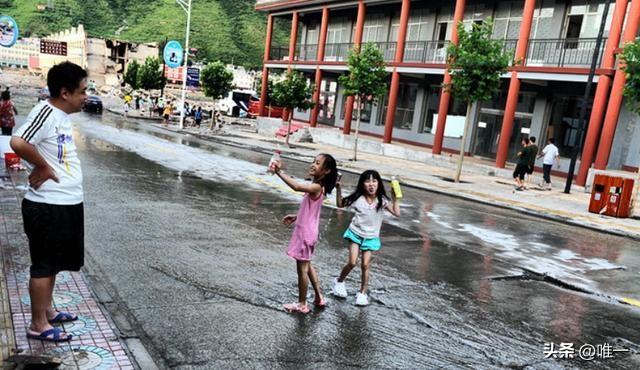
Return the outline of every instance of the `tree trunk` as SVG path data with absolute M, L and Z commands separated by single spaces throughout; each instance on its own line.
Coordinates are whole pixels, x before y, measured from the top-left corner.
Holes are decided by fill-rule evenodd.
M 210 126 L 210 130 L 212 130 L 215 128 L 216 124 L 215 115 L 216 117 L 216 101 L 214 98 L 214 103 L 213 105 L 211 121 Z
M 356 125 L 355 129 L 354 148 L 354 152 L 353 161 L 357 161 L 358 144 L 359 132 L 359 128 L 361 121 L 361 98 L 359 94 L 356 98 L 357 110 L 356 108 L 357 116 Z
M 456 174 L 454 180 L 457 183 L 459 183 L 461 174 L 464 156 L 466 140 L 471 118 L 472 103 L 470 100 L 467 104 L 467 109 L 463 132 L 462 140 L 460 148 L 460 154 L 458 160 Z
M 288 124 L 286 136 L 285 143 L 287 147 L 290 147 L 289 141 L 291 130 L 293 114 L 293 109 L 292 107 L 290 114 L 289 112 L 288 120 Z

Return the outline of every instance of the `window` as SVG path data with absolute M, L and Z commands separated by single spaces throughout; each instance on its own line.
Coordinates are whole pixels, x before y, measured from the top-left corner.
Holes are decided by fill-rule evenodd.
M 438 112 L 440 101 L 440 92 L 441 88 L 437 85 L 428 86 L 428 90 L 425 99 L 425 115 L 420 127 L 419 132 L 424 133 L 433 133 L 432 131 L 434 124 L 434 114 L 437 114 Z
M 363 33 L 362 40 L 363 43 L 370 42 L 381 42 L 386 41 L 387 34 L 387 29 L 389 20 L 386 14 L 373 14 L 366 17 L 363 29 Z
M 408 21 L 407 36 L 407 41 L 425 41 L 429 40 L 428 27 L 428 9 L 421 9 L 413 12 Z
M 604 1 L 590 0 L 576 0 L 570 4 L 565 25 L 565 38 L 593 38 L 597 37 L 605 6 Z M 613 15 L 613 7 L 610 7 L 606 23 L 604 37 L 607 37 L 610 27 Z
M 415 110 L 418 88 L 418 84 L 415 83 L 401 82 L 399 88 L 397 104 L 394 119 L 394 129 L 411 130 L 413 125 L 413 119 Z M 384 102 L 384 108 L 382 117 L 386 118 L 388 101 L 388 96 L 386 96 Z M 378 125 L 384 125 L 384 119 L 377 121 Z
M 372 101 L 363 101 L 361 107 L 361 122 L 365 123 L 369 123 L 371 119 L 371 115 L 373 110 L 373 106 Z M 344 120 L 345 116 L 345 110 L 347 103 L 347 96 L 343 96 L 343 102 L 341 111 L 340 115 L 340 119 Z M 357 118 L 357 104 L 355 96 L 354 99 L 352 116 L 352 120 L 355 121 Z
M 555 138 L 556 144 L 559 148 L 560 156 L 566 157 L 570 157 L 573 149 L 582 139 L 579 135 L 579 114 L 581 107 L 582 97 L 574 96 L 554 96 L 552 110 L 550 120 L 547 129 L 547 138 Z M 590 117 L 590 109 L 588 109 L 586 117 Z

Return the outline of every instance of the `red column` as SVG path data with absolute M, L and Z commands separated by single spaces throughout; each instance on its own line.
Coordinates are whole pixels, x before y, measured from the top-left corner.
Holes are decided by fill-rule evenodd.
M 585 138 L 584 147 L 582 151 L 579 171 L 576 180 L 577 185 L 585 186 L 589 170 L 596 154 L 596 145 L 599 137 L 606 106 L 608 97 L 609 90 L 612 80 L 611 76 L 602 73 L 599 77 L 594 99 L 593 106 Z M 615 6 L 612 22 L 608 38 L 603 55 L 603 59 L 601 67 L 604 69 L 613 69 L 615 65 L 615 50 L 618 46 L 620 40 L 622 27 L 628 3 L 628 0 L 617 0 Z
M 438 117 L 436 125 L 436 130 L 432 152 L 434 154 L 440 154 L 442 150 L 447 115 L 448 113 L 451 95 L 443 88 L 441 91 L 440 101 L 438 111 Z M 457 24 L 463 20 L 465 8 L 465 0 L 457 0 L 455 6 L 453 27 L 451 41 L 452 44 L 458 44 Z M 445 69 L 443 84 L 447 85 L 451 83 L 451 76 Z
M 267 116 L 266 107 L 266 103 L 268 91 L 267 92 L 268 84 L 268 69 L 266 65 L 270 57 L 270 52 L 272 39 L 273 23 L 273 16 L 269 13 L 267 20 L 267 24 L 265 46 L 265 50 L 263 60 L 263 69 L 262 76 L 261 95 L 259 105 L 259 116 Z
M 328 25 L 329 11 L 328 7 L 324 6 L 322 12 L 321 28 L 318 41 L 317 54 L 316 59 L 317 63 L 315 77 L 315 84 L 313 97 L 314 107 L 311 112 L 310 123 L 311 127 L 316 127 L 320 106 L 319 102 L 320 96 L 320 89 L 322 78 L 322 71 L 319 66 L 319 65 L 324 59 L 326 41 Z
M 603 129 L 601 134 L 595 161 L 595 169 L 606 169 L 609 159 L 611 148 L 615 133 L 623 98 L 623 89 L 626 82 L 626 77 L 618 65 L 614 78 L 613 85 L 606 112 Z M 624 44 L 634 41 L 636 36 L 640 19 L 640 0 L 632 0 L 625 30 L 622 39 Z
M 297 11 L 293 12 L 290 37 L 289 54 L 289 65 L 295 61 L 295 49 L 297 41 L 298 26 L 299 20 L 299 15 Z M 288 67 L 291 69 L 291 66 Z
M 363 31 L 366 13 L 366 7 L 363 0 L 360 0 L 358 6 L 358 11 L 356 23 L 356 27 L 354 39 L 354 47 L 360 47 L 362 40 Z M 348 135 L 350 134 L 353 111 L 354 99 L 353 95 L 346 98 L 345 107 L 345 114 L 343 130 L 343 134 Z
M 399 89 L 400 77 L 396 67 L 394 67 L 390 89 L 388 103 L 383 142 L 386 143 L 391 143 L 395 114 Z M 410 0 L 403 0 L 401 9 L 400 20 L 395 58 L 395 63 L 402 63 L 404 54 L 406 35 L 409 16 Z
M 520 82 L 517 76 L 517 72 L 513 71 L 511 77 L 505 110 L 501 130 L 496 159 L 496 167 L 504 168 L 507 160 L 509 145 L 513 131 L 513 125 L 520 87 Z M 535 0 L 525 0 L 521 26 L 515 54 L 515 61 L 524 60 L 528 46 L 528 44 L 535 7 Z

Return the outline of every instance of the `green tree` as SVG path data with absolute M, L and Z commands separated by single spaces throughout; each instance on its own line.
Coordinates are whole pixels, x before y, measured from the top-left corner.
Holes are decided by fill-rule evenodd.
M 344 87 L 344 96 L 354 96 L 356 105 L 356 123 L 353 160 L 357 162 L 357 150 L 360 122 L 361 124 L 361 110 L 363 102 L 367 100 L 376 100 L 387 92 L 386 85 L 387 74 L 385 70 L 385 64 L 383 55 L 375 45 L 368 43 L 359 48 L 354 48 L 350 51 L 347 64 L 349 69 L 349 73 L 340 77 L 339 81 Z
M 13 6 L 14 4 L 14 0 L 0 0 L 0 8 L 5 9 Z
M 124 77 L 124 82 L 130 85 L 133 90 L 136 90 L 140 88 L 138 76 L 141 67 L 137 60 L 132 60 L 127 67 Z
M 210 128 L 213 129 L 216 123 L 215 119 L 216 113 L 216 101 L 227 95 L 233 88 L 232 81 L 233 83 L 233 73 L 226 68 L 225 64 L 219 61 L 207 64 L 202 70 L 201 73 L 201 83 L 203 87 L 205 96 L 213 98 L 214 104 L 214 110 Z
M 626 77 L 626 81 L 623 92 L 626 99 L 625 102 L 629 110 L 637 114 L 640 114 L 640 43 L 636 41 L 631 43 L 626 44 L 621 55 L 621 68 Z
M 154 57 L 148 57 L 145 61 L 144 65 L 140 66 L 138 72 L 138 87 L 147 90 L 158 89 L 162 89 L 166 83 L 166 80 L 161 69 L 160 63 L 158 58 Z
M 308 83 L 306 78 L 301 73 L 293 71 L 289 71 L 283 80 L 274 84 L 271 96 L 272 102 L 276 105 L 287 109 L 289 114 L 287 135 L 285 141 L 286 145 L 289 146 L 289 140 L 294 110 L 299 109 L 306 110 L 315 106 L 311 100 L 313 92 L 313 87 Z
M 461 21 L 457 26 L 459 38 L 458 45 L 452 44 L 448 47 L 448 71 L 452 77 L 451 83 L 442 86 L 456 98 L 467 103 L 467 110 L 459 156 L 455 178 L 455 182 L 459 182 L 464 156 L 464 149 L 468 131 L 471 124 L 472 104 L 492 99 L 500 90 L 501 75 L 505 73 L 512 60 L 511 54 L 504 51 L 504 41 L 492 39 L 492 19 L 486 19 L 480 24 L 473 24 L 471 30 L 467 31 Z

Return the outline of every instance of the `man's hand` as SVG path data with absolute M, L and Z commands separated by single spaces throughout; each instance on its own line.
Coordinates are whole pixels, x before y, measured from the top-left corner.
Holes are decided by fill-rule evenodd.
M 45 182 L 50 179 L 58 183 L 59 181 L 58 177 L 57 177 L 55 172 L 49 165 L 42 167 L 35 167 L 29 176 L 28 180 L 31 187 L 36 190 Z

